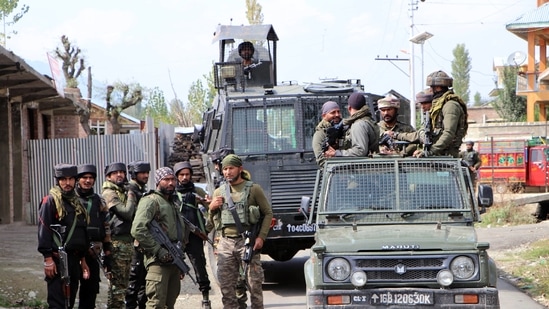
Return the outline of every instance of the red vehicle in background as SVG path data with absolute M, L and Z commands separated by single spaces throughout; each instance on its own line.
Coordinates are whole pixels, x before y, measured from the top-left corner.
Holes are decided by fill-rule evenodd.
M 482 164 L 479 170 L 479 183 L 491 184 L 497 193 L 505 193 L 509 192 L 518 193 L 524 192 L 526 188 L 530 192 L 545 192 L 549 184 L 549 169 L 548 165 L 549 151 L 548 138 L 543 138 L 535 137 L 529 140 L 502 140 L 480 141 L 476 143 L 479 154 Z

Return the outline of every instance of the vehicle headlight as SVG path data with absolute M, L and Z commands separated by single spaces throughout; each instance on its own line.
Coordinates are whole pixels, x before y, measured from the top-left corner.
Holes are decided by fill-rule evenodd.
M 442 270 L 440 270 L 437 275 L 437 282 L 442 286 L 446 287 L 452 284 L 453 282 L 454 277 L 450 270 L 444 269 Z
M 348 278 L 350 274 L 350 264 L 346 259 L 342 258 L 333 258 L 327 265 L 326 270 L 328 275 L 331 279 L 336 281 L 340 281 L 344 280 Z
M 450 269 L 455 277 L 459 279 L 468 279 L 472 277 L 475 273 L 475 265 L 473 259 L 467 256 L 458 256 L 452 261 L 450 265 Z
M 351 283 L 356 287 L 360 287 L 364 286 L 367 282 L 367 276 L 365 272 L 363 271 L 356 271 L 358 272 L 354 272 L 351 276 Z

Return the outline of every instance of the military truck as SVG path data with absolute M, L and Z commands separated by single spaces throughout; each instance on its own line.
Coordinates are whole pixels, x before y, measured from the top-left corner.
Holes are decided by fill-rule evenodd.
M 496 266 L 488 254 L 489 243 L 479 242 L 473 224 L 479 220 L 482 209 L 492 205 L 493 195 L 491 187 L 480 184 L 476 197 L 467 169 L 459 159 L 437 158 L 416 159 L 410 158 L 389 158 L 328 160 L 325 164 L 316 210 L 317 231 L 315 235 L 316 243 L 312 246 L 310 256 L 304 267 L 308 308 L 499 308 Z
M 314 242 L 315 223 L 308 221 L 300 211 L 301 196 L 313 196 L 318 169 L 312 147 L 312 137 L 320 118 L 322 104 L 329 100 L 338 102 L 345 117 L 347 97 L 354 92 L 364 92 L 364 87 L 358 79 L 322 81 L 301 85 L 294 81 L 277 83 L 277 36 L 272 25 L 229 26 L 219 25 L 212 40 L 219 43 L 219 62 L 214 63 L 214 77 L 217 94 L 210 109 L 205 112 L 203 124 L 196 133 L 201 137 L 205 175 L 211 193 L 222 178 L 215 164 L 220 149 L 234 152 L 243 159 L 244 168 L 250 172 L 253 181 L 261 185 L 271 203 L 275 218 L 262 252 L 277 261 L 288 261 L 300 250 L 309 248 Z M 254 61 L 252 65 L 243 66 L 237 47 L 244 41 L 254 42 Z M 373 110 L 374 104 L 382 96 L 363 93 Z

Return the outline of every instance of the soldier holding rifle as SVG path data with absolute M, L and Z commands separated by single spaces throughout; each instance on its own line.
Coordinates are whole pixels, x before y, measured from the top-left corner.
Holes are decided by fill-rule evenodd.
M 175 202 L 176 179 L 173 170 L 168 167 L 162 167 L 155 171 L 156 190 L 147 194 L 140 200 L 132 226 L 131 233 L 139 243 L 139 249 L 144 251 L 144 263 L 147 271 L 146 280 L 146 291 L 147 299 L 146 308 L 173 308 L 180 291 L 182 274 L 181 270 L 177 264 L 184 266 L 183 258 L 185 228 L 183 220 Z M 155 226 L 160 228 L 163 237 L 172 243 L 161 244 L 158 239 L 153 233 L 153 221 Z M 177 251 L 172 250 L 174 246 Z M 166 245 L 170 245 L 169 249 Z
M 202 308 L 211 309 L 211 303 L 209 299 L 210 283 L 207 272 L 206 265 L 206 260 L 204 250 L 204 236 L 207 240 L 207 235 L 204 216 L 207 211 L 207 206 L 209 198 L 204 190 L 195 186 L 192 180 L 193 172 L 192 165 L 187 161 L 175 163 L 174 168 L 175 174 L 177 178 L 177 185 L 176 189 L 179 201 L 181 205 L 180 209 L 182 214 L 189 222 L 188 227 L 191 231 L 185 250 L 193 266 L 197 279 L 198 285 L 203 297 L 202 304 Z
M 260 186 L 243 178 L 243 171 L 242 160 L 234 154 L 229 154 L 222 161 L 223 176 L 227 181 L 214 191 L 210 207 L 209 218 L 214 224 L 221 236 L 218 246 L 218 259 L 217 263 L 218 271 L 217 275 L 219 280 L 224 308 L 239 308 L 235 290 L 235 286 L 239 276 L 245 252 L 245 234 L 251 231 L 254 224 L 261 224 L 258 235 L 253 235 L 253 249 L 255 253 L 250 260 L 248 279 L 252 309 L 263 309 L 263 300 L 262 285 L 264 278 L 263 270 L 261 264 L 259 251 L 262 247 L 267 236 L 273 214 L 270 204 Z M 258 222 L 260 217 L 264 217 L 262 221 Z
M 42 199 L 39 208 L 38 239 L 38 251 L 44 256 L 44 270 L 48 293 L 47 300 L 49 308 L 73 308 L 81 274 L 85 279 L 89 278 L 89 269 L 84 258 L 89 247 L 89 243 L 86 228 L 89 219 L 86 210 L 80 202 L 78 197 L 75 193 L 75 188 L 77 172 L 77 166 L 64 164 L 57 164 L 54 168 L 54 176 L 57 183 L 50 190 L 49 194 Z

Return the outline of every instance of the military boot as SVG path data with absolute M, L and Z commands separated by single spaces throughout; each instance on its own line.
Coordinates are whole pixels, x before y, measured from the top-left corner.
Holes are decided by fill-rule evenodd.
M 211 301 L 206 299 L 205 299 L 203 300 L 202 301 L 202 307 L 200 308 L 207 309 L 212 309 L 211 305 Z

